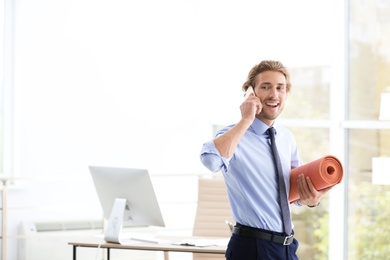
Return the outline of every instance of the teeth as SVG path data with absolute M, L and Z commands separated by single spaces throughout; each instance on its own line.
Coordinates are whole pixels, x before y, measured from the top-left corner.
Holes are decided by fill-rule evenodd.
M 275 107 L 278 106 L 278 103 L 266 103 L 266 105 Z

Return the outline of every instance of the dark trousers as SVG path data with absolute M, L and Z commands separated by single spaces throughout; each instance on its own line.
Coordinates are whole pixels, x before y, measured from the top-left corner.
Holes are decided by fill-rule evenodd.
M 225 256 L 227 260 L 298 260 L 296 253 L 299 244 L 296 239 L 288 246 L 280 244 L 274 242 L 266 241 L 259 239 L 246 237 L 234 234 L 232 236 L 229 242 Z

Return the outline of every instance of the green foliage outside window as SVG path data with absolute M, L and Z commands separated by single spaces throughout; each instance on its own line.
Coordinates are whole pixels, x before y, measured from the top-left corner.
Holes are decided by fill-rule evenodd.
M 370 183 L 362 183 L 359 188 L 360 194 L 360 203 L 356 204 L 358 208 L 356 212 L 358 223 L 356 226 L 356 230 L 350 230 L 349 233 L 356 232 L 356 237 L 355 241 L 358 259 L 390 259 L 390 187 L 383 185 L 373 185 Z
M 354 239 L 349 244 L 350 249 L 348 259 L 374 260 L 381 259 L 390 259 L 390 190 L 389 186 L 379 185 L 372 185 L 372 183 L 365 182 L 359 185 L 357 197 L 360 202 L 357 205 L 356 211 L 351 212 L 350 222 L 356 222 L 352 226 L 357 227 L 354 229 L 348 229 L 350 239 Z M 328 240 L 329 218 L 328 213 L 321 215 L 316 212 L 315 214 L 318 218 L 316 228 L 313 233 L 316 238 L 314 246 L 316 250 L 313 259 L 318 260 L 328 260 Z

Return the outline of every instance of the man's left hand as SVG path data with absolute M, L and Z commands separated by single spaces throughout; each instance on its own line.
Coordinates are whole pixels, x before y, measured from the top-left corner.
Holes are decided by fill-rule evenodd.
M 310 177 L 303 175 L 305 174 L 300 174 L 298 177 L 298 190 L 300 198 L 297 202 L 302 205 L 312 206 L 310 207 L 317 206 L 320 202 L 322 196 L 326 194 L 332 187 L 329 187 L 320 191 L 317 191 L 314 186 L 310 178 Z

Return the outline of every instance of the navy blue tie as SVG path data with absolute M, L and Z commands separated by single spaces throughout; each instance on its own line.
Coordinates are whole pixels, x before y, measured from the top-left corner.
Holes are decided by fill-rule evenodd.
M 278 151 L 276 146 L 275 139 L 275 131 L 273 127 L 271 127 L 267 130 L 270 136 L 271 142 L 271 147 L 276 168 L 277 172 L 279 189 L 279 194 L 280 204 L 282 215 L 284 230 L 284 232 L 288 235 L 290 235 L 292 231 L 291 218 L 290 210 L 287 193 L 286 186 L 283 175 L 282 167 Z

